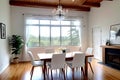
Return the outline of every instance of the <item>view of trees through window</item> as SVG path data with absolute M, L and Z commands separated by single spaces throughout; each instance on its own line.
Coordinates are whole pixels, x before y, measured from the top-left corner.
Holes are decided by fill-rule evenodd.
M 62 21 L 48 20 L 31 19 L 30 19 L 27 19 L 26 22 L 26 29 L 27 37 L 26 35 L 27 41 L 27 46 L 30 47 L 48 46 L 76 46 L 80 45 L 80 23 L 79 21 L 71 20 Z

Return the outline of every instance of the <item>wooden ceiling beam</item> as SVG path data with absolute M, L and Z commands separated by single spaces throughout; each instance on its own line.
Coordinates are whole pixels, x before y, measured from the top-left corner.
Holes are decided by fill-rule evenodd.
M 89 12 L 90 10 L 90 8 L 89 7 L 77 6 L 64 6 L 63 4 L 63 8 L 71 9 L 79 11 L 85 11 Z
M 10 1 L 10 5 L 18 6 L 31 7 L 42 7 L 51 8 L 55 8 L 59 5 L 54 4 L 42 3 L 37 3 L 33 2 L 35 3 L 31 2 L 27 2 L 23 1 L 25 2 L 21 1 Z M 88 7 L 76 6 L 66 5 L 62 5 L 64 9 L 65 8 L 79 11 L 85 11 L 89 12 L 90 10 L 90 8 Z
M 58 5 L 49 4 L 45 3 L 39 3 L 33 2 L 35 3 L 31 2 L 29 2 L 25 1 L 27 2 L 23 1 L 10 1 L 10 5 L 21 6 L 33 6 L 31 7 L 37 6 L 35 7 L 43 6 L 47 6 L 54 7 Z
M 83 6 L 90 7 L 100 7 L 100 3 L 94 3 L 90 2 L 87 2 L 83 3 Z
M 75 0 L 75 4 L 78 4 L 79 2 L 79 5 L 83 5 L 84 2 L 85 4 L 86 0 Z
M 102 0 L 105 1 L 114 1 L 112 0 Z

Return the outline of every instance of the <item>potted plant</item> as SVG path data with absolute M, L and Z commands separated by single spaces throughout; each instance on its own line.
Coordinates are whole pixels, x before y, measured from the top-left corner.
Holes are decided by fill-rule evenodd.
M 13 58 L 13 62 L 18 63 L 19 55 L 21 52 L 22 48 L 24 44 L 24 42 L 21 36 L 17 35 L 13 35 L 9 38 L 9 42 L 11 53 L 11 55 L 12 53 L 14 57 Z

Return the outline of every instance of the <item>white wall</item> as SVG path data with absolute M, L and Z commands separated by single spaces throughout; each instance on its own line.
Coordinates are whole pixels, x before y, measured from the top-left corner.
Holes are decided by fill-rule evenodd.
M 91 31 L 92 28 L 98 26 L 96 27 L 101 27 L 102 31 L 102 44 L 105 45 L 106 40 L 109 39 L 109 31 L 110 25 L 111 25 L 115 24 L 120 23 L 120 0 L 114 0 L 112 1 L 104 1 L 101 3 L 101 7 L 99 8 L 92 8 L 89 14 L 89 33 L 90 45 L 92 45 L 92 31 L 91 33 L 92 29 Z
M 12 23 L 11 24 L 12 30 L 12 34 L 18 34 L 22 36 L 24 36 L 24 18 L 23 14 L 39 15 L 52 15 L 53 14 L 52 11 L 54 9 L 45 9 L 37 8 L 23 7 L 11 6 L 11 19 Z M 66 16 L 77 16 L 77 18 L 81 18 L 82 16 L 83 21 L 82 19 L 83 23 L 83 26 L 81 32 L 82 30 L 82 44 L 83 42 L 82 46 L 82 50 L 85 50 L 87 46 L 88 42 L 87 44 L 88 40 L 87 42 L 88 38 L 87 40 L 87 29 L 88 23 L 87 25 L 88 21 L 88 12 L 73 11 L 69 10 Z
M 9 21 L 10 13 L 10 11 L 9 0 L 0 0 L 0 24 L 1 22 L 5 24 L 6 24 L 6 32 L 7 34 L 6 39 L 10 33 L 10 21 L 9 23 L 10 19 Z M 7 41 L 9 40 L 5 39 L 1 39 L 0 37 L 0 73 L 2 73 L 9 64 L 9 57 L 8 46 L 8 42 Z

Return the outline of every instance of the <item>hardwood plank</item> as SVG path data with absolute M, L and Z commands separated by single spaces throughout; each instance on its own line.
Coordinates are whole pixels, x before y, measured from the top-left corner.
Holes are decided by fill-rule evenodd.
M 92 74 L 92 70 L 91 72 L 90 67 L 88 67 L 89 69 L 88 80 L 120 80 L 120 70 L 115 69 L 100 63 L 99 62 L 101 61 L 94 59 L 93 58 L 92 64 L 91 62 L 94 72 L 94 74 Z M 0 80 L 30 80 L 30 71 L 32 67 L 31 63 L 29 62 L 24 63 L 12 64 L 1 74 L 0 75 Z M 43 75 L 41 69 L 41 67 L 36 67 L 33 74 L 32 80 L 43 80 Z M 81 72 L 80 73 L 80 69 L 76 70 L 75 71 L 75 79 L 73 80 L 81 80 L 79 79 L 83 80 L 83 76 Z M 67 80 L 72 80 L 72 73 L 70 68 L 67 68 Z M 57 78 L 60 76 L 58 75 L 56 75 L 56 70 L 55 72 L 54 70 L 53 75 L 54 80 L 57 80 L 55 79 L 60 80 L 62 79 L 60 78 L 61 79 Z M 50 78 L 48 79 L 46 80 L 48 80 L 52 79 Z

